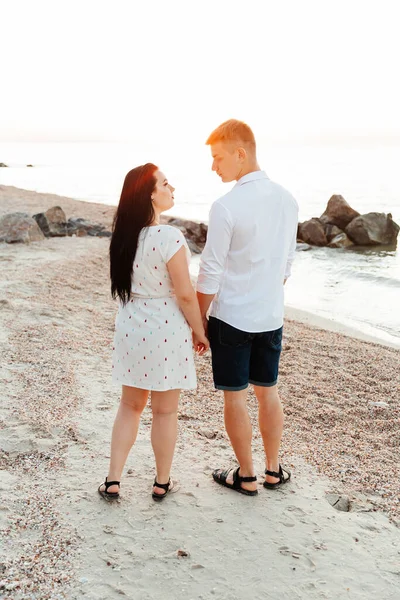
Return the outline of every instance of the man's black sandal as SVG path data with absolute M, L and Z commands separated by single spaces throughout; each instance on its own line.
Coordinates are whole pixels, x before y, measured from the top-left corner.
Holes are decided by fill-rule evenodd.
M 263 486 L 268 489 L 275 489 L 280 486 L 286 483 L 290 480 L 291 476 L 291 472 L 286 469 L 287 468 L 283 469 L 281 465 L 279 465 L 279 472 L 271 471 L 267 469 L 265 470 L 265 474 L 274 477 L 279 478 L 279 481 L 274 483 L 270 483 L 266 481 L 263 482 Z
M 153 487 L 157 487 L 165 490 L 165 494 L 160 494 L 153 491 L 152 496 L 153 500 L 158 501 L 160 501 L 164 499 L 168 493 L 168 492 L 172 490 L 172 483 L 170 478 L 167 484 L 159 484 L 155 478 L 154 482 Z
M 108 482 L 106 477 L 104 484 L 105 488 L 104 490 L 100 490 L 101 486 L 99 486 L 98 491 L 101 496 L 107 501 L 112 501 L 117 500 L 121 497 L 120 496 L 119 492 L 108 492 L 109 487 L 110 487 L 114 485 L 118 485 L 119 488 L 120 486 L 120 482 L 118 481 L 112 481 Z
M 233 484 L 227 483 L 227 478 L 232 469 L 228 469 L 224 471 L 220 469 L 215 470 L 212 475 L 214 480 L 219 484 L 223 486 L 248 496 L 254 496 L 258 495 L 258 490 L 247 490 L 241 487 L 242 482 L 248 483 L 257 481 L 257 476 L 247 477 L 243 477 L 239 475 L 239 471 L 240 467 L 239 467 L 233 471 Z

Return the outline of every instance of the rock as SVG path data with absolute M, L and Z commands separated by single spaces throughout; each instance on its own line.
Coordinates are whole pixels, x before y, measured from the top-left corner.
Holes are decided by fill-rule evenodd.
M 328 245 L 328 247 L 333 248 L 340 248 L 352 246 L 354 245 L 353 243 L 344 232 L 342 232 L 334 237 Z
M 187 551 L 183 549 L 178 549 L 177 552 L 177 556 L 180 557 L 189 557 L 190 555 L 191 554 Z
M 345 231 L 349 238 L 357 245 L 386 245 L 395 243 L 400 229 L 398 224 L 393 221 L 391 214 L 372 212 L 357 217 L 346 227 Z
M 100 224 L 93 223 L 83 218 L 69 218 L 67 224 L 67 233 L 70 237 L 72 235 L 83 236 L 87 235 L 91 236 L 108 237 L 112 236 L 111 231 L 106 230 L 105 226 Z
M 44 236 L 35 220 L 27 214 L 18 212 L 16 213 L 9 213 L 0 218 L 0 240 L 9 243 L 27 243 L 44 240 Z
M 194 242 L 202 251 L 206 241 L 208 228 L 206 224 L 183 219 L 173 217 L 169 219 L 168 224 L 176 227 L 180 229 L 184 234 L 187 240 Z
M 336 225 L 328 224 L 325 227 L 325 234 L 327 238 L 328 242 L 331 242 L 333 238 L 342 233 L 344 232 L 339 228 Z
M 313 218 L 309 220 L 298 224 L 298 239 L 305 243 L 317 246 L 326 246 L 328 242 L 325 232 L 323 223 L 317 218 Z
M 195 242 L 190 239 L 187 239 L 187 243 L 193 255 L 194 254 L 201 254 L 202 250 Z
M 9 166 L 5 164 L 6 163 L 0 162 L 0 169 L 2 167 L 6 168 Z
M 33 167 L 33 165 L 31 164 L 27 164 L 26 167 Z
M 44 213 L 38 213 L 33 216 L 43 233 L 47 237 L 62 237 L 67 235 L 67 224 L 66 215 L 60 206 L 56 206 L 49 209 Z
M 328 202 L 325 212 L 319 217 L 324 224 L 330 224 L 335 225 L 341 229 L 344 230 L 349 223 L 360 214 L 351 207 L 341 195 L 333 195 Z

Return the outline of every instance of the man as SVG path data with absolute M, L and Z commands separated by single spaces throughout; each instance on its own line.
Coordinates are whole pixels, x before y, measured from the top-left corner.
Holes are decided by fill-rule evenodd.
M 241 121 L 228 120 L 212 132 L 205 144 L 210 145 L 213 160 L 212 168 L 224 182 L 237 181 L 231 191 L 213 203 L 210 212 L 207 242 L 202 255 L 197 287 L 197 293 L 203 320 L 207 324 L 207 312 L 212 302 L 208 326 L 208 334 L 211 346 L 214 384 L 216 388 L 224 391 L 224 412 L 225 426 L 239 465 L 237 469 L 217 469 L 212 475 L 216 482 L 238 492 L 253 496 L 258 493 L 251 451 L 252 429 L 246 405 L 248 384 L 252 383 L 259 406 L 259 423 L 266 456 L 265 487 L 275 489 L 290 480 L 290 473 L 279 464 L 278 456 L 283 428 L 283 412 L 277 388 L 278 367 L 281 349 L 284 308 L 284 284 L 289 276 L 295 253 L 298 218 L 298 207 L 294 198 L 283 188 L 269 179 L 257 163 L 255 138 L 250 127 Z

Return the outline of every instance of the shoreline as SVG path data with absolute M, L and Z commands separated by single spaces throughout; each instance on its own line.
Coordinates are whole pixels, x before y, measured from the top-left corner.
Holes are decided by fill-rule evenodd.
M 94 220 L 110 228 L 111 226 L 116 206 L 61 196 L 49 193 L 41 193 L 12 186 L 0 185 L 0 216 L 8 212 L 23 212 L 30 208 L 31 213 L 45 211 L 52 206 L 60 205 L 68 217 L 77 216 Z M 285 304 L 285 317 L 304 323 L 314 327 L 343 334 L 361 340 L 400 350 L 400 340 L 387 340 L 377 334 L 368 334 L 353 324 L 348 324 L 321 316 L 310 311 Z M 168 218 L 182 218 L 177 215 L 168 215 Z M 200 224 L 201 220 L 189 219 Z
M 398 350 L 400 350 L 400 337 L 398 342 L 383 339 L 376 335 L 364 333 L 362 330 L 350 325 L 324 317 L 312 312 L 285 304 L 285 318 L 309 325 L 318 329 L 322 329 L 347 336 L 352 338 L 371 343 Z

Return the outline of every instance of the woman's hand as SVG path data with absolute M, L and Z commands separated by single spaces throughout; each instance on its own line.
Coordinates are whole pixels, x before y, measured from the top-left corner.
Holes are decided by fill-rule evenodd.
M 195 350 L 199 356 L 202 356 L 208 350 L 210 345 L 209 341 L 204 333 L 199 334 L 195 334 L 194 331 L 192 335 L 193 341 L 193 345 Z

